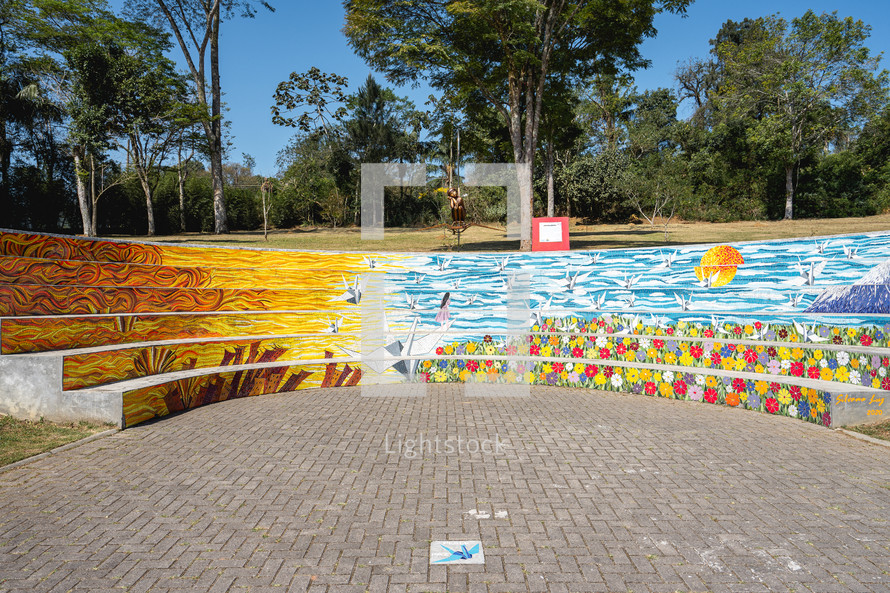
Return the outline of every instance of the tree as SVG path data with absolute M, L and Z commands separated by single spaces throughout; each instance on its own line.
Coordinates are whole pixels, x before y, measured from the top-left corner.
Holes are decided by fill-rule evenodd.
M 887 71 L 877 72 L 880 57 L 872 57 L 864 44 L 870 33 L 870 26 L 849 17 L 842 19 L 836 13 L 817 15 L 811 10 L 791 21 L 790 31 L 786 21 L 776 16 L 764 18 L 756 25 L 754 34 L 743 35 L 741 44 L 730 39 L 718 43 L 715 50 L 726 72 L 717 98 L 721 108 L 731 117 L 753 120 L 749 131 L 752 141 L 783 166 L 785 181 L 784 219 L 792 219 L 796 185 L 795 174 L 805 156 L 816 150 L 823 149 L 842 131 L 857 126 L 873 109 L 886 101 Z
M 228 232 L 222 166 L 223 148 L 222 96 L 219 67 L 219 38 L 221 22 L 239 10 L 244 17 L 253 18 L 256 12 L 250 0 L 128 0 L 128 6 L 145 20 L 164 22 L 173 33 L 180 47 L 192 78 L 199 105 L 209 112 L 209 117 L 202 121 L 207 142 L 213 191 L 214 231 L 219 234 Z M 207 98 L 206 53 L 209 45 L 210 52 L 210 102 Z M 266 1 L 260 0 L 256 2 L 274 13 L 274 8 Z
M 576 1 L 562 0 L 478 0 L 445 3 L 440 0 L 407 0 L 395 3 L 384 0 L 345 0 L 346 18 L 344 32 L 356 53 L 398 85 L 427 77 L 433 87 L 449 93 L 471 90 L 480 93 L 496 110 L 509 130 L 515 163 L 532 165 L 536 153 L 548 79 L 557 74 L 573 77 L 589 76 L 598 71 L 614 71 L 620 66 L 631 71 L 647 64 L 637 49 L 644 38 L 654 36 L 653 18 L 661 11 L 684 13 L 691 0 L 635 0 L 617 6 L 613 0 Z M 531 178 L 520 179 L 520 186 L 526 188 L 521 207 L 524 228 L 521 249 L 531 250 Z

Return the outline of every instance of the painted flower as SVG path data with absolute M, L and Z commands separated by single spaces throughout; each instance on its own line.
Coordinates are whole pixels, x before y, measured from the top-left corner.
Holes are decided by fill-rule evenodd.
M 665 371 L 662 376 L 662 380 L 667 383 L 670 383 L 674 381 L 675 376 L 673 372 L 671 371 Z
M 807 370 L 807 376 L 812 379 L 819 379 L 820 377 L 820 370 L 818 367 L 814 366 L 810 366 Z
M 774 360 L 770 360 L 767 366 L 767 371 L 771 374 L 775 375 L 780 373 L 781 369 L 781 362 L 778 360 L 772 359 Z
M 824 426 L 829 427 L 831 426 L 831 417 L 829 413 L 825 413 L 822 418 L 823 424 Z
M 661 383 L 659 386 L 659 390 L 660 394 L 664 397 L 671 397 L 674 393 L 672 385 L 669 383 Z
M 639 378 L 639 371 L 635 368 L 629 368 L 626 374 L 626 378 L 629 383 L 636 383 Z
M 856 370 L 852 370 L 849 374 L 849 382 L 856 385 L 862 385 L 862 377 L 860 372 Z
M 613 374 L 610 380 L 613 387 L 618 388 L 622 386 L 624 381 L 622 375 L 618 374 Z
M 673 389 L 676 394 L 681 396 L 686 394 L 688 390 L 688 387 L 685 381 L 678 380 L 673 383 Z
M 801 417 L 805 418 L 809 416 L 810 412 L 810 408 L 809 403 L 805 400 L 801 400 L 798 404 L 798 412 Z
M 444 353 L 444 349 L 441 347 L 437 347 L 436 350 L 436 354 L 439 355 L 443 355 Z
M 484 343 L 488 344 L 492 343 L 493 339 L 491 335 L 485 335 L 483 338 Z
M 760 409 L 761 403 L 760 396 L 755 393 L 748 396 L 746 401 L 746 405 L 749 409 L 756 410 Z
M 740 397 L 738 393 L 732 392 L 728 392 L 725 397 L 725 403 L 730 406 L 734 407 L 739 405 L 740 401 Z
M 697 385 L 694 385 L 689 388 L 688 393 L 690 400 L 695 401 L 701 401 L 703 397 L 704 392 L 701 386 Z
M 709 388 L 704 391 L 703 397 L 706 402 L 710 403 L 715 403 L 718 399 L 718 392 L 713 388 Z
M 765 403 L 767 411 L 772 414 L 777 413 L 780 408 L 779 402 L 775 398 L 769 397 L 771 398 L 767 398 Z
M 753 349 L 749 348 L 743 353 L 744 359 L 747 363 L 752 363 L 752 364 L 758 360 L 758 355 Z
M 866 347 L 871 345 L 873 340 L 872 339 L 868 334 L 862 334 L 864 335 L 860 336 L 859 340 L 862 345 Z
M 657 391 L 657 385 L 653 382 L 646 382 L 644 388 L 646 394 L 649 395 L 654 395 Z
M 479 368 L 479 364 L 477 360 L 468 360 L 467 363 L 467 368 L 472 372 L 476 372 Z
M 582 358 L 584 354 L 583 350 L 582 349 L 578 347 L 574 347 L 571 352 L 573 357 L 578 358 Z
M 595 375 L 594 380 L 595 384 L 599 386 L 605 385 L 608 379 L 606 377 L 603 373 L 599 373 Z

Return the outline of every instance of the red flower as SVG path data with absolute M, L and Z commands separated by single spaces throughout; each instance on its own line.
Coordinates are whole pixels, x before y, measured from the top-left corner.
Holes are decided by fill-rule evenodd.
M 598 367 L 595 365 L 586 365 L 585 370 L 585 374 L 589 377 L 594 377 L 598 372 Z
M 598 321 L 598 326 L 600 327 L 604 327 L 605 325 L 605 321 L 601 319 L 599 320 Z
M 835 335 L 837 336 L 833 336 L 832 341 L 833 344 L 835 344 L 839 345 L 843 343 L 843 338 L 839 335 Z
M 767 350 L 768 355 L 771 357 L 776 357 L 777 355 L 777 350 L 774 346 L 770 346 Z
M 610 350 L 607 348 L 601 348 L 599 352 L 599 356 L 604 359 L 609 358 L 611 354 Z
M 627 347 L 631 350 L 635 352 L 639 350 L 640 346 L 641 345 L 637 342 L 633 342 Z
M 572 353 L 573 357 L 578 358 L 582 358 L 584 353 L 582 349 L 578 347 L 574 347 L 572 351 Z
M 703 348 L 699 347 L 701 346 L 694 345 L 690 347 L 690 354 L 696 359 L 698 359 L 702 357 L 704 352 Z
M 886 390 L 890 390 L 890 377 L 884 377 L 881 382 L 881 385 L 882 389 Z
M 713 365 L 718 365 L 721 363 L 722 359 L 721 355 L 717 352 L 713 352 L 710 357 L 711 360 Z
M 860 338 L 860 341 L 863 346 L 869 346 L 871 345 L 873 340 L 872 340 L 871 336 L 867 334 L 863 334 Z
M 436 352 L 437 355 L 443 355 L 444 353 L 444 349 L 441 347 L 437 347 Z
M 875 378 L 877 375 L 877 371 L 875 370 L 871 370 L 870 372 L 870 376 L 873 378 Z
M 752 364 L 757 361 L 758 357 L 757 353 L 753 349 L 749 348 L 744 351 L 744 358 L 747 363 Z
M 816 366 L 810 366 L 807 370 L 807 374 L 809 378 L 814 379 L 819 379 L 820 377 L 820 369 Z
M 799 386 L 791 386 L 789 389 L 790 394 L 796 403 L 800 400 L 802 396 L 801 389 Z
M 423 383 L 429 382 L 429 377 L 430 377 L 429 373 L 425 372 L 422 372 L 421 375 L 421 382 L 425 382 Z
M 824 413 L 822 417 L 823 425 L 827 427 L 830 427 L 831 423 L 831 418 L 830 413 L 826 412 L 827 413 Z
M 780 406 L 778 401 L 774 398 L 771 397 L 766 399 L 765 405 L 767 410 L 772 414 L 778 412 Z
M 668 336 L 669 335 L 673 335 L 674 333 L 674 328 L 670 327 L 669 327 L 665 330 Z
M 754 325 L 755 329 L 760 330 L 762 327 L 762 323 L 758 321 L 754 323 Z
M 614 370 L 612 366 L 605 366 L 603 370 L 603 373 L 606 378 L 610 378 L 614 375 Z
M 487 367 L 491 367 L 493 365 L 493 361 L 491 360 L 485 360 L 484 363 Z
M 487 344 L 491 343 L 493 339 L 492 340 L 492 336 L 488 335 L 485 335 L 483 339 L 483 341 Z
M 687 390 L 687 385 L 684 381 L 678 380 L 673 383 L 674 390 L 676 394 L 681 396 L 686 394 Z
M 704 332 L 704 336 L 708 338 L 712 338 L 714 337 L 714 333 L 713 330 L 709 329 L 706 329 Z
M 780 384 L 776 382 L 771 382 L 769 386 L 770 391 L 775 394 L 779 392 L 781 388 Z
M 627 348 L 626 347 L 623 343 L 619 343 L 616 347 L 616 351 L 618 355 L 623 355 L 627 352 Z
M 704 400 L 710 403 L 716 403 L 718 396 L 718 392 L 713 388 L 709 388 L 704 391 Z
M 533 355 L 540 355 L 540 347 L 536 345 L 531 345 L 530 348 L 530 354 Z
M 885 357 L 883 358 L 882 359 L 882 366 L 886 367 L 890 367 L 890 358 L 886 357 Z
M 557 373 L 561 373 L 564 369 L 564 365 L 563 364 L 558 362 L 554 362 L 552 365 L 553 370 Z
M 606 333 L 609 334 L 610 334 L 614 332 L 614 328 L 611 327 L 611 326 L 606 328 Z
M 653 339 L 653 344 L 655 348 L 660 349 L 664 347 L 664 341 L 659 339 Z
M 476 372 L 479 368 L 479 364 L 477 360 L 471 360 L 473 359 L 469 360 L 468 360 L 466 364 L 466 368 L 472 372 Z
M 646 394 L 649 395 L 654 395 L 657 391 L 657 387 L 655 383 L 653 382 L 646 382 L 645 385 L 644 389 Z
M 803 376 L 805 368 L 804 364 L 800 362 L 794 362 L 791 364 L 790 371 L 791 375 L 798 377 Z
M 746 384 L 745 379 L 737 378 L 732 381 L 732 385 L 733 391 L 738 392 L 744 392 L 746 389 Z
M 733 333 L 738 336 L 742 334 L 743 332 L 742 328 L 740 326 L 736 326 L 733 330 Z

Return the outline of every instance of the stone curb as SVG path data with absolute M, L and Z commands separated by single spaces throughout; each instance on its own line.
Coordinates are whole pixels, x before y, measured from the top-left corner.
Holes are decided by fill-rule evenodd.
M 853 431 L 846 430 L 841 428 L 842 429 L 837 429 L 840 433 L 859 440 L 886 447 L 890 448 L 890 441 L 879 439 Z
M 119 427 L 94 434 L 74 442 L 63 445 L 46 452 L 38 454 L 4 466 L 0 466 L 0 473 L 8 471 L 31 463 L 50 456 L 82 445 L 106 436 L 109 436 L 121 431 Z

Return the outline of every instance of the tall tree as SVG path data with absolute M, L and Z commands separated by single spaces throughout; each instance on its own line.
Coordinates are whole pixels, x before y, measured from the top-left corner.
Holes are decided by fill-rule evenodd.
M 817 15 L 811 10 L 790 23 L 776 16 L 764 18 L 756 26 L 761 32 L 745 33 L 740 44 L 729 36 L 715 47 L 725 72 L 717 99 L 727 116 L 753 120 L 749 133 L 754 143 L 782 164 L 785 177 L 784 219 L 792 219 L 796 185 L 795 174 L 805 156 L 828 145 L 843 130 L 858 126 L 876 107 L 886 103 L 887 71 L 877 71 L 880 57 L 872 57 L 865 43 L 870 34 L 870 26 L 849 17 L 842 19 L 836 13 Z
M 691 0 L 631 0 L 618 5 L 612 0 L 571 1 L 567 0 L 406 0 L 394 3 L 384 0 L 344 0 L 347 21 L 343 30 L 356 53 L 398 85 L 427 77 L 433 87 L 450 93 L 473 87 L 495 108 L 509 130 L 515 163 L 531 164 L 535 158 L 548 78 L 559 73 L 572 77 L 588 76 L 597 71 L 614 71 L 618 66 L 631 70 L 647 65 L 639 52 L 639 43 L 656 33 L 652 20 L 661 11 L 684 13 Z M 519 182 L 528 190 L 522 200 L 523 250 L 531 250 L 530 236 L 532 201 L 530 177 Z
M 253 18 L 257 12 L 252 1 L 246 0 L 128 0 L 128 6 L 143 19 L 165 22 L 174 35 L 179 45 L 189 69 L 199 104 L 208 110 L 210 117 L 204 120 L 203 124 L 208 146 L 213 194 L 214 220 L 214 229 L 217 234 L 228 232 L 228 227 L 224 195 L 223 156 L 222 96 L 219 67 L 219 36 L 221 22 L 239 12 L 243 17 Z M 210 101 L 207 97 L 207 52 L 208 46 L 210 51 L 209 61 L 210 77 Z M 271 11 L 275 10 L 267 1 L 260 0 L 256 3 Z

